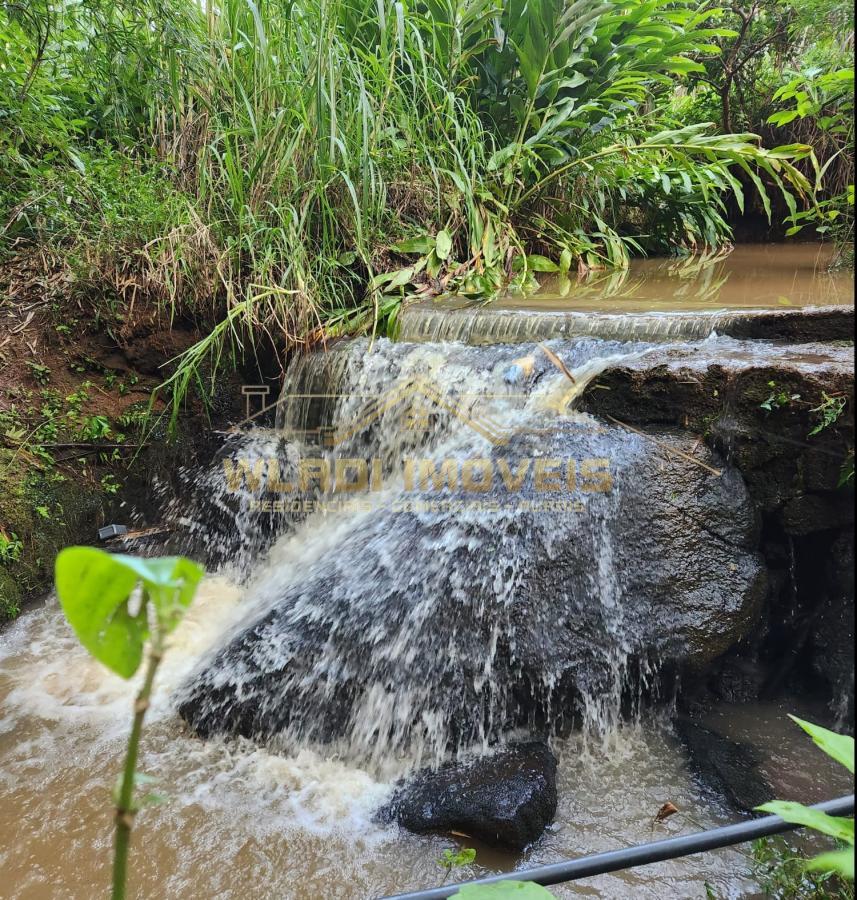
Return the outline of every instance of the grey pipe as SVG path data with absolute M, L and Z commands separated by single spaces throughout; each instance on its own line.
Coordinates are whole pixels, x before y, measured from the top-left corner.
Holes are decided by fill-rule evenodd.
M 465 884 L 489 884 L 506 880 L 531 881 L 544 886 L 561 883 L 721 848 L 796 829 L 802 827 L 787 822 L 777 816 L 767 816 L 694 834 L 677 837 L 529 869 L 500 874 L 469 882 L 452 884 L 430 889 L 388 896 L 383 900 L 443 900 L 452 896 Z M 854 794 L 817 804 L 811 808 L 833 815 L 845 816 L 854 814 Z

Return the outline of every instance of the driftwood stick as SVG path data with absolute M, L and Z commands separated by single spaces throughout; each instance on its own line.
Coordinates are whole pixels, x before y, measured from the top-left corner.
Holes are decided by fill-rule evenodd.
M 635 433 L 657 445 L 661 449 L 669 454 L 673 453 L 698 466 L 715 476 L 722 476 L 722 470 L 717 469 L 708 465 L 700 460 L 673 447 L 671 447 L 643 431 L 623 422 L 608 414 L 604 414 L 606 418 L 617 425 Z

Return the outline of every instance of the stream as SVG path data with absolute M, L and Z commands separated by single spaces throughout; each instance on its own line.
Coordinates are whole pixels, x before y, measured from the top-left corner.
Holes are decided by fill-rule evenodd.
M 141 813 L 135 827 L 131 872 L 132 896 L 366 899 L 440 883 L 439 856 L 448 847 L 477 846 L 477 861 L 456 874 L 463 878 L 539 864 L 734 822 L 739 815 L 697 778 L 671 722 L 676 700 L 662 669 L 705 666 L 738 640 L 767 588 L 745 486 L 729 461 L 703 454 L 687 462 L 686 445 L 666 432 L 655 445 L 643 435 L 577 409 L 581 393 L 610 365 L 689 345 L 706 358 L 777 358 L 782 348 L 760 341 L 751 349 L 717 329 L 733 311 L 854 304 L 851 276 L 827 275 L 817 247 L 745 247 L 705 265 L 647 260 L 622 273 L 568 286 L 552 281 L 531 298 L 507 298 L 485 311 L 456 302 L 406 309 L 398 341 L 355 339 L 290 363 L 275 417 L 248 422 L 207 470 L 184 472 L 188 491 L 168 505 L 167 519 L 217 560 L 166 653 L 146 727 L 139 769 L 156 776 L 164 802 Z M 107 673 L 80 648 L 51 597 L 0 635 L 0 896 L 91 898 L 108 885 L 112 827 L 109 793 L 122 756 L 135 686 Z M 539 841 L 520 855 L 488 848 L 465 837 L 414 835 L 375 818 L 401 777 L 449 757 L 487 754 L 496 743 L 546 733 L 559 762 L 557 818 Z M 849 782 L 787 719 L 788 712 L 819 721 L 824 705 L 803 697 L 718 705 L 705 713 L 707 724 L 760 752 L 760 768 L 778 796 L 812 803 L 847 792 Z M 745 846 L 598 877 L 553 890 L 557 897 L 760 897 Z M 614 333 L 566 332 L 540 349 L 551 314 L 609 315 Z M 681 812 L 656 826 L 652 818 L 668 800 Z

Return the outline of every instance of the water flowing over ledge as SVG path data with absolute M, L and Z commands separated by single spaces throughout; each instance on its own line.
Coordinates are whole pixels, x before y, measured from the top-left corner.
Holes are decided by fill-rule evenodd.
M 765 575 L 754 549 L 756 525 L 740 478 L 707 452 L 698 454 L 703 467 L 676 456 L 665 471 L 662 455 L 638 435 L 574 413 L 571 404 L 585 384 L 608 364 L 647 353 L 644 346 L 594 340 L 550 343 L 574 375 L 574 385 L 537 346 L 480 348 L 379 342 L 370 354 L 362 340 L 295 362 L 283 392 L 278 424 L 285 430 L 277 466 L 278 479 L 298 483 L 297 456 L 322 453 L 332 470 L 336 457 L 376 459 L 395 473 L 371 509 L 306 519 L 276 545 L 252 586 L 260 611 L 255 621 L 208 659 L 180 696 L 181 713 L 201 734 L 234 733 L 288 747 L 328 744 L 339 756 L 378 764 L 393 756 L 438 763 L 449 750 L 483 749 L 520 727 L 555 730 L 567 717 L 602 735 L 617 725 L 624 704 L 651 687 L 652 666 L 664 659 L 699 666 L 741 638 L 765 595 Z M 411 486 L 395 467 L 414 457 L 431 466 L 432 477 Z M 426 427 L 402 427 L 415 401 L 426 415 Z M 465 472 L 478 459 L 480 482 L 468 488 Z M 292 558 L 306 552 L 301 569 L 281 566 L 278 557 Z M 331 450 L 313 443 L 322 435 L 340 442 Z M 502 434 L 481 427 L 488 419 L 504 423 Z M 658 440 L 669 449 L 676 440 L 666 432 Z M 430 483 L 443 468 L 440 489 Z
M 481 306 L 475 309 L 448 307 L 438 303 L 432 305 L 416 304 L 406 308 L 402 314 L 398 338 L 404 341 L 460 341 L 473 344 L 515 343 L 556 338 L 595 337 L 609 340 L 638 341 L 700 340 L 716 334 L 740 338 L 809 342 L 817 340 L 848 340 L 854 333 L 854 308 L 845 306 L 811 307 L 799 310 L 712 310 L 636 313 L 577 312 L 556 310 L 504 309 Z

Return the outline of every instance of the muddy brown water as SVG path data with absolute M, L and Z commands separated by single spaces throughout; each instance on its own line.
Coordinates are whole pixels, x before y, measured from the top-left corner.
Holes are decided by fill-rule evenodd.
M 727 334 L 755 311 L 769 314 L 809 308 L 854 307 L 854 275 L 849 271 L 829 270 L 831 251 L 823 246 L 806 244 L 742 245 L 727 255 L 701 258 L 633 260 L 626 270 L 591 271 L 583 275 L 538 275 L 539 288 L 530 294 L 508 293 L 487 302 L 473 299 L 440 297 L 407 305 L 398 318 L 399 340 L 424 342 L 459 341 L 471 344 L 513 343 L 557 337 L 587 336 L 623 340 L 703 339 L 713 333 Z
M 854 303 L 854 274 L 848 270 L 827 270 L 833 253 L 828 246 L 813 244 L 749 244 L 736 247 L 730 254 L 702 259 L 636 259 L 625 271 L 605 272 L 593 271 L 583 278 L 539 275 L 540 290 L 528 296 L 505 295 L 493 303 L 497 308 L 619 313 L 624 312 L 658 312 L 731 309 L 785 309 L 810 306 L 845 305 Z
M 206 898 L 369 898 L 438 883 L 443 875 L 436 861 L 456 838 L 415 836 L 373 823 L 373 813 L 389 794 L 396 772 L 369 772 L 309 751 L 282 757 L 242 741 L 205 743 L 189 735 L 170 706 L 170 694 L 208 645 L 242 615 L 242 592 L 225 577 L 209 577 L 167 656 L 146 733 L 140 769 L 161 779 L 155 789 L 169 799 L 140 815 L 132 847 L 132 896 Z M 36 900 L 103 896 L 108 883 L 111 848 L 110 788 L 120 765 L 135 686 L 101 670 L 78 646 L 52 600 L 30 613 L 3 634 L 0 649 L 0 896 Z M 480 848 L 476 863 L 461 873 L 469 877 L 606 850 L 731 822 L 737 818 L 698 786 L 675 739 L 662 721 L 624 726 L 597 745 L 575 736 L 558 743 L 560 803 L 555 824 L 533 850 L 518 857 Z M 757 896 L 746 853 L 733 849 L 659 864 L 553 889 L 559 897 L 704 897 L 708 883 L 719 898 Z M 781 796 L 811 801 L 847 791 L 847 781 L 808 744 L 785 716 L 795 708 L 758 704 L 721 713 L 716 725 L 734 736 L 752 739 L 765 753 L 765 764 Z M 652 816 L 666 800 L 683 811 L 652 831 Z M 797 710 L 810 717 L 819 711 Z

